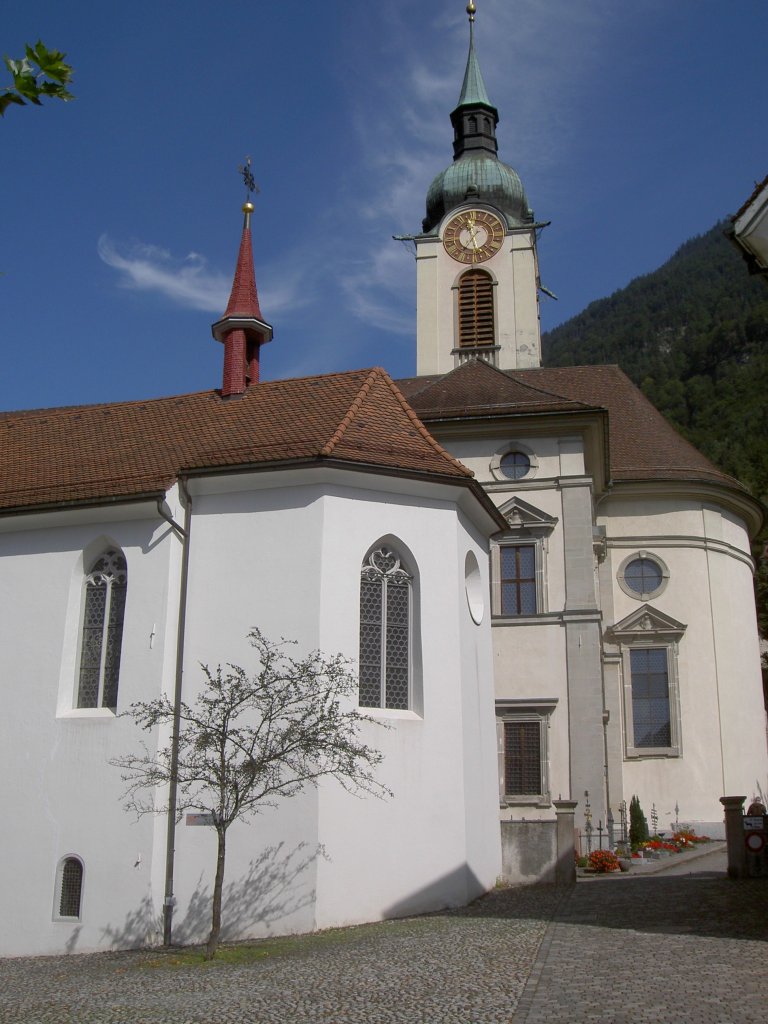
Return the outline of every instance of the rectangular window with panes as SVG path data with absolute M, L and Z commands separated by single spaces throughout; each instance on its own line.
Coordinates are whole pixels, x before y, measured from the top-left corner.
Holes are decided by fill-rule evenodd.
M 548 735 L 550 716 L 557 704 L 556 697 L 529 702 L 520 700 L 498 700 L 496 706 L 496 715 L 499 763 L 499 793 L 501 806 L 528 805 L 543 807 L 550 806 L 548 750 Z
M 635 748 L 668 748 L 672 746 L 668 653 L 666 647 L 630 649 L 630 658 L 632 699 L 632 719 Z
M 499 550 L 500 562 L 500 614 L 508 616 L 534 615 L 537 611 L 536 544 L 503 545 Z

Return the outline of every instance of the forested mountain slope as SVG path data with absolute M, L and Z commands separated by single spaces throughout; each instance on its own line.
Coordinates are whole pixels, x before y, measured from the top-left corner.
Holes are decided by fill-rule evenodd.
M 724 237 L 725 223 L 718 224 L 704 235 L 688 240 L 659 270 L 635 280 L 606 299 L 593 302 L 585 311 L 543 336 L 544 364 L 550 366 L 617 362 L 650 399 L 688 439 L 721 468 L 740 479 L 758 497 L 768 503 L 768 288 L 763 280 L 750 276 L 736 248 Z M 768 629 L 768 572 L 764 561 L 758 586 L 763 633 Z

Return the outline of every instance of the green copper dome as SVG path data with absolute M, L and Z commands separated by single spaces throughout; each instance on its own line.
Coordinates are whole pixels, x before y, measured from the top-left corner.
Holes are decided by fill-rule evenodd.
M 478 203 L 488 204 L 504 214 L 510 228 L 533 222 L 533 213 L 528 205 L 521 179 L 514 169 L 485 152 L 479 151 L 474 153 L 467 153 L 436 176 L 428 190 L 423 231 L 428 233 L 436 229 L 443 217 L 453 209 L 468 203 Z
M 454 131 L 454 162 L 434 179 L 428 191 L 423 229 L 424 234 L 434 233 L 443 217 L 452 210 L 467 203 L 482 203 L 493 207 L 505 216 L 509 229 L 532 223 L 534 218 L 527 201 L 521 180 L 516 170 L 498 160 L 496 132 L 498 112 L 489 99 L 475 51 L 474 36 L 475 5 L 471 1 L 467 7 L 470 25 L 469 53 L 458 105 L 450 115 Z

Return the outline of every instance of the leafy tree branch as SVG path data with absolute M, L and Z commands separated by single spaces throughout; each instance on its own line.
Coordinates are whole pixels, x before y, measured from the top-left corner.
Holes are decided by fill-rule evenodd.
M 48 50 L 41 40 L 33 46 L 26 44 L 25 49 L 25 56 L 20 59 L 4 57 L 4 64 L 12 76 L 13 84 L 0 90 L 0 117 L 12 105 L 25 105 L 29 103 L 40 106 L 43 97 L 52 97 L 67 101 L 73 98 L 67 87 L 73 77 L 73 68 L 64 61 L 66 54 L 55 50 Z

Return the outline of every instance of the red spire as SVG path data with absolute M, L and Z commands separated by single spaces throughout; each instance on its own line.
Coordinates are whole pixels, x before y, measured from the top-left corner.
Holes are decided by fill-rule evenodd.
M 224 398 L 243 394 L 248 386 L 257 383 L 259 378 L 259 347 L 272 339 L 272 327 L 262 319 L 256 287 L 250 226 L 250 216 L 254 206 L 247 201 L 243 208 L 245 219 L 230 298 L 223 318 L 212 325 L 212 332 L 215 339 L 224 343 L 224 369 L 222 391 Z
M 262 316 L 260 311 L 254 271 L 249 211 L 246 214 L 231 293 L 224 317 L 236 316 L 241 317 L 245 316 L 261 320 Z

